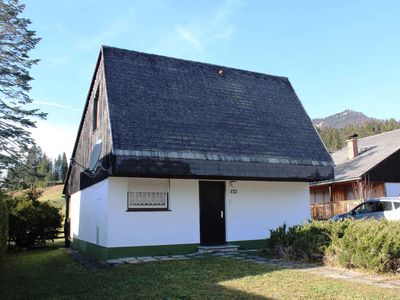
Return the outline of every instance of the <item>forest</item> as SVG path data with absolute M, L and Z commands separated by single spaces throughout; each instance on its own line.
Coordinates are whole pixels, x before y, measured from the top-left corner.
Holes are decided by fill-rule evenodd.
M 380 120 L 372 121 L 359 125 L 352 125 L 342 128 L 322 127 L 316 128 L 327 148 L 330 152 L 334 152 L 344 147 L 346 143 L 348 137 L 354 134 L 358 134 L 359 138 L 361 138 L 386 132 L 398 129 L 400 129 L 400 122 L 393 119 L 381 121 Z
M 31 188 L 39 188 L 46 187 L 50 185 L 63 183 L 65 179 L 68 167 L 67 158 L 65 152 L 59 155 L 53 160 L 43 153 L 40 147 L 36 145 L 34 145 L 25 152 L 23 159 L 16 162 L 9 169 L 3 181 L 3 187 L 8 190 L 21 190 Z

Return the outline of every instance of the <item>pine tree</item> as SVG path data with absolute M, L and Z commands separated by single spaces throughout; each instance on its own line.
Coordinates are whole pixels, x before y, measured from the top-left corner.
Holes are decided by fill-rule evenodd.
M 26 151 L 23 158 L 19 161 L 11 166 L 8 170 L 7 175 L 4 181 L 3 185 L 6 189 L 13 190 L 24 189 L 33 187 L 37 181 L 41 178 L 38 174 L 38 170 L 42 159 L 42 149 L 38 146 L 34 145 Z
M 40 147 L 36 145 L 33 145 L 28 151 L 24 170 L 22 175 L 23 182 L 25 186 L 25 188 L 30 188 L 34 186 L 35 182 L 39 179 L 38 176 L 38 168 L 40 161 L 42 157 L 42 151 Z
M 53 169 L 53 176 L 52 180 L 55 181 L 60 181 L 61 179 L 61 168 L 62 160 L 61 155 L 57 155 L 59 156 L 54 160 Z
M 36 45 L 40 40 L 34 31 L 27 29 L 31 22 L 27 19 L 19 16 L 23 11 L 25 6 L 20 4 L 18 0 L 0 0 L 0 171 L 21 159 L 23 154 L 19 150 L 33 144 L 28 129 L 35 127 L 35 119 L 40 118 L 44 119 L 47 115 L 36 109 L 26 108 L 32 101 L 28 93 L 31 88 L 30 83 L 32 79 L 29 72 L 32 66 L 38 63 L 38 59 L 30 59 L 29 53 Z
M 45 153 L 44 153 L 38 165 L 37 174 L 37 179 L 41 181 L 41 182 L 40 186 L 43 187 L 47 186 L 49 180 L 50 181 L 52 178 L 52 162 L 50 158 L 49 159 Z
M 60 172 L 60 180 L 64 183 L 68 169 L 68 164 L 66 154 L 67 153 L 63 152 L 61 161 Z

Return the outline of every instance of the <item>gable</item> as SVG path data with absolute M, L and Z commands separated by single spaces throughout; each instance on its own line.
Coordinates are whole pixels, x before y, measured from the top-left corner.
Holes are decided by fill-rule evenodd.
M 68 171 L 66 183 L 64 189 L 64 194 L 67 190 L 71 194 L 108 176 L 102 172 L 98 177 L 93 179 L 82 173 L 83 169 L 80 165 L 86 168 L 88 167 L 91 153 L 94 145 L 98 140 L 102 139 L 102 148 L 100 156 L 102 163 L 106 168 L 110 167 L 112 163 L 111 152 L 112 144 L 111 139 L 109 117 L 106 88 L 105 84 L 103 62 L 101 55 L 98 61 L 86 102 L 79 129 L 72 156 L 74 161 L 78 164 L 71 164 Z
M 394 183 L 396 182 L 400 182 L 400 149 L 382 161 L 366 173 L 365 176 L 372 182 L 390 182 Z

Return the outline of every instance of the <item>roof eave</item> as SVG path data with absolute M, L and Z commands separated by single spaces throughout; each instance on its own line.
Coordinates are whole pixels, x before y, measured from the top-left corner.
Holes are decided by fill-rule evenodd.
M 360 177 L 352 177 L 350 178 L 329 180 L 323 181 L 311 182 L 310 185 L 312 187 L 317 186 L 321 186 L 333 184 L 338 183 L 343 183 L 352 181 L 359 180 L 362 178 Z
M 250 180 L 277 181 L 296 181 L 309 182 L 321 180 L 328 180 L 333 178 L 333 167 L 329 166 L 301 165 L 281 164 L 277 163 L 273 164 L 269 163 L 234 161 L 223 161 L 199 159 L 172 159 L 114 155 L 115 163 L 113 171 L 113 176 L 128 176 L 141 177 L 139 176 L 182 178 L 238 178 Z

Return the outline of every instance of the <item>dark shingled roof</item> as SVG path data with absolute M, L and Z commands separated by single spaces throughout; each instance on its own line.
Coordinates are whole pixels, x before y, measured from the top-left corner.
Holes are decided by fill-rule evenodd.
M 293 178 L 313 180 L 317 178 L 328 179 L 332 177 L 332 161 L 287 78 L 262 74 L 225 67 L 103 46 L 102 50 L 104 63 L 112 137 L 113 154 L 117 156 L 117 165 L 122 173 L 130 173 L 119 158 L 132 163 L 147 160 L 147 164 L 134 172 L 146 174 L 151 169 L 160 175 L 161 169 L 169 166 L 148 167 L 154 162 L 185 163 L 185 173 L 192 175 L 202 175 L 260 177 Z M 297 166 L 298 171 L 291 172 L 286 166 Z M 240 170 L 247 162 L 248 170 Z M 203 160 L 204 168 L 200 165 Z
M 400 150 L 400 129 L 359 139 L 358 142 L 359 155 L 353 159 L 348 159 L 348 146 L 344 147 L 331 155 L 335 163 L 335 180 L 339 181 L 350 180 L 360 177 L 387 158 L 396 152 Z

